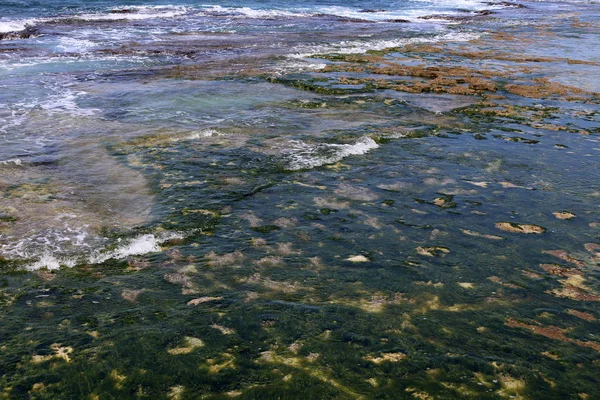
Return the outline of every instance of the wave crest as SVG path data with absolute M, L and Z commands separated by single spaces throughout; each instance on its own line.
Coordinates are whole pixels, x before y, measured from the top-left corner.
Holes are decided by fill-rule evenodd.
M 380 146 L 371 138 L 366 136 L 362 137 L 353 144 L 310 144 L 300 141 L 292 141 L 292 148 L 285 152 L 285 158 L 289 161 L 286 169 L 294 171 L 297 170 L 310 169 L 329 164 L 333 164 L 349 156 L 366 154 L 368 152 Z

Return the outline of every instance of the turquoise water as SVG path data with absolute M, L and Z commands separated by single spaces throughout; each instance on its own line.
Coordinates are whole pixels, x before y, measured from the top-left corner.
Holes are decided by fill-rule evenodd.
M 29 2 L 11 1 L 0 4 L 0 325 L 0 398 L 151 398 L 188 399 L 206 398 L 575 399 L 598 398 L 600 360 L 599 314 L 600 288 L 599 134 L 600 8 L 595 2 L 277 2 L 213 2 Z

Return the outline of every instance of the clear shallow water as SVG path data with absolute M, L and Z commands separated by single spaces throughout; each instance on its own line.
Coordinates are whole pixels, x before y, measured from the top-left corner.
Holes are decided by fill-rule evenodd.
M 90 163 L 84 155 L 90 145 L 100 149 L 109 141 L 129 139 L 142 133 L 145 128 L 202 130 L 229 124 L 263 126 L 274 126 L 280 123 L 262 103 L 276 103 L 282 101 L 268 92 L 256 99 L 242 83 L 236 93 L 219 93 L 219 85 L 205 92 L 186 88 L 186 81 L 161 83 L 154 78 L 161 68 L 194 66 L 205 77 L 236 72 L 226 70 L 231 67 L 270 71 L 275 75 L 311 69 L 323 65 L 305 58 L 311 54 L 333 51 L 356 53 L 412 42 L 469 40 L 477 35 L 467 30 L 453 30 L 440 23 L 411 24 L 399 34 L 393 22 L 378 22 L 396 18 L 407 13 L 415 16 L 438 12 L 467 13 L 443 3 L 437 4 L 423 2 L 388 5 L 369 4 L 369 10 L 360 4 L 307 4 L 300 8 L 295 3 L 271 8 L 259 3 L 232 5 L 197 5 L 183 2 L 147 5 L 109 2 L 54 2 L 50 5 L 12 3 L 3 8 L 2 32 L 35 29 L 33 38 L 7 38 L 1 42 L 3 50 L 0 56 L 0 78 L 3 86 L 1 131 L 4 142 L 0 155 L 1 161 L 8 166 L 18 165 L 23 169 L 38 163 L 52 164 L 52 178 L 71 175 L 73 170 L 88 170 Z M 111 166 L 88 177 L 79 173 L 81 196 L 93 202 L 89 187 L 102 193 L 102 186 L 111 184 L 108 178 L 103 184 L 97 177 L 109 173 Z M 19 249 L 16 253 L 34 258 L 51 253 L 45 243 L 40 245 L 37 232 L 26 253 Z M 21 247 L 20 234 L 3 240 L 4 251 L 8 254 Z M 50 243 L 55 250 L 73 244 L 68 240 Z M 481 3 L 464 3 L 473 10 L 483 8 Z M 36 231 L 36 225 L 23 220 L 29 230 Z M 344 23 L 346 18 L 362 17 L 359 21 Z M 358 36 L 354 24 L 360 27 Z M 290 100 L 297 94 L 290 92 Z
M 300 392 L 307 398 L 595 398 L 598 394 L 598 249 L 600 245 L 598 107 L 598 4 L 558 2 L 503 3 L 418 1 L 402 2 L 229 3 L 139 2 L 9 2 L 0 6 L 0 32 L 14 32 L 0 40 L 0 308 L 3 318 L 0 361 L 2 397 L 12 398 L 152 397 L 156 398 L 297 398 Z

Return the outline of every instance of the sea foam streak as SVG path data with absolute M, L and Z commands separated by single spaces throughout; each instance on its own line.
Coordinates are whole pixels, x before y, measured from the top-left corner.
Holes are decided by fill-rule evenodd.
M 0 20 L 0 33 L 15 32 L 19 32 L 24 30 L 33 26 L 38 22 L 34 19 L 28 19 L 26 20 Z
M 0 165 L 12 165 L 21 166 L 23 163 L 21 159 L 15 158 L 14 159 L 10 159 L 2 161 L 0 161 Z
M 188 7 L 182 6 L 133 6 L 129 7 L 114 8 L 108 13 L 93 13 L 76 15 L 71 18 L 89 21 L 107 21 L 130 20 L 140 20 L 162 18 L 172 18 L 184 15 L 188 12 Z
M 51 96 L 46 100 L 38 104 L 38 106 L 51 116 L 60 113 L 65 113 L 74 116 L 91 116 L 99 112 L 99 109 L 89 108 L 80 108 L 76 99 L 87 94 L 84 92 L 74 92 L 68 89 L 65 90 Z
M 181 239 L 185 237 L 183 234 L 175 232 L 162 232 L 157 234 L 146 234 L 125 241 L 125 243 L 117 247 L 113 250 L 104 250 L 97 252 L 89 257 L 88 262 L 91 263 L 96 264 L 104 262 L 110 259 L 122 259 L 129 256 L 146 254 L 161 251 L 161 246 L 160 245 L 170 240 Z
M 459 42 L 474 40 L 479 38 L 480 34 L 469 32 L 450 32 L 432 37 L 398 38 L 398 39 L 362 41 L 356 40 L 348 41 L 344 41 L 331 45 L 320 45 L 298 50 L 304 51 L 303 52 L 289 55 L 290 58 L 305 58 L 320 54 L 336 53 L 343 54 L 362 54 L 369 50 L 380 50 L 408 45 L 408 44 L 444 42 L 448 41 Z
M 356 8 L 336 6 L 318 7 L 319 12 L 325 15 L 330 15 L 338 17 L 371 22 L 387 22 L 397 20 L 406 20 L 412 22 L 420 22 L 419 17 L 431 15 L 432 11 L 427 9 L 413 9 L 391 10 L 385 10 L 369 12 Z M 444 14 L 460 14 L 459 12 L 455 11 L 444 12 Z
M 127 239 L 122 239 L 119 245 L 111 249 L 103 248 L 91 252 L 84 243 L 70 243 L 80 248 L 80 252 L 85 254 L 82 256 L 72 256 L 61 254 L 60 247 L 49 244 L 49 247 L 43 247 L 38 251 L 18 251 L 15 249 L 11 252 L 4 252 L 8 259 L 14 258 L 24 260 L 30 259 L 37 260 L 27 265 L 24 268 L 31 271 L 44 268 L 51 269 L 57 269 L 62 266 L 71 267 L 81 263 L 94 264 L 99 264 L 111 259 L 122 259 L 131 256 L 142 255 L 162 251 L 161 245 L 170 240 L 181 239 L 186 236 L 177 232 L 162 232 L 153 234 L 146 234 Z M 84 240 L 87 235 L 81 234 L 76 238 L 70 238 L 71 241 Z
M 285 156 L 288 162 L 287 170 L 295 170 L 310 169 L 329 164 L 335 163 L 349 156 L 358 155 L 362 155 L 380 146 L 372 139 L 366 136 L 361 138 L 353 144 L 310 144 L 300 141 L 292 141 L 292 148 L 284 152 Z
M 314 13 L 308 12 L 298 12 L 274 9 L 255 9 L 247 7 L 225 7 L 218 5 L 205 5 L 203 11 L 204 14 L 211 16 L 223 16 L 241 18 L 266 19 L 291 18 L 297 18 L 310 17 L 314 15 Z

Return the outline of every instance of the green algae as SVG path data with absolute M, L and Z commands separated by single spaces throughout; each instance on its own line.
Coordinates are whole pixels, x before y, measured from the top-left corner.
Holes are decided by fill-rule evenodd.
M 1 259 L 0 398 L 298 398 L 298 392 L 307 398 L 577 398 L 598 396 L 600 353 L 579 343 L 596 343 L 596 323 L 564 312 L 573 308 L 599 319 L 596 302 L 553 295 L 553 291 L 579 282 L 592 295 L 599 290 L 593 255 L 587 254 L 583 266 L 560 267 L 584 281 L 566 283 L 538 265 L 557 260 L 548 250 L 563 249 L 570 259 L 584 259 L 582 244 L 598 240 L 590 225 L 597 222 L 594 164 L 582 135 L 535 126 L 549 119 L 565 127 L 569 118 L 561 107 L 536 107 L 517 97 L 506 104 L 477 104 L 438 115 L 384 96 L 361 95 L 365 89 L 340 89 L 328 79 L 295 77 L 273 78 L 278 84 L 321 95 L 314 100 L 287 100 L 268 109 L 283 114 L 333 108 L 351 114 L 363 109 L 390 119 L 376 122 L 368 118 L 355 128 L 321 130 L 311 125 L 292 139 L 309 137 L 313 143 L 349 144 L 366 134 L 380 146 L 361 156 L 343 158 L 339 164 L 295 172 L 284 169 L 285 161 L 270 148 L 274 134 L 255 129 L 248 148 L 173 141 L 170 134 L 151 135 L 109 146 L 115 157 L 139 156 L 135 167 L 147 175 L 157 196 L 154 214 L 164 221 L 128 231 L 102 231 L 103 236 L 116 240 L 161 229 L 182 229 L 187 237 L 169 242 L 157 253 L 51 271 L 24 272 L 18 262 Z M 498 234 L 498 220 L 518 233 L 532 221 L 544 235 Z M 552 216 L 557 209 L 571 210 L 577 217 L 567 223 Z M 552 147 L 558 140 L 574 152 L 574 156 L 561 155 Z M 330 59 L 368 64 L 347 56 L 333 55 Z M 398 48 L 369 54 L 392 57 Z M 436 52 L 422 52 L 433 59 Z

